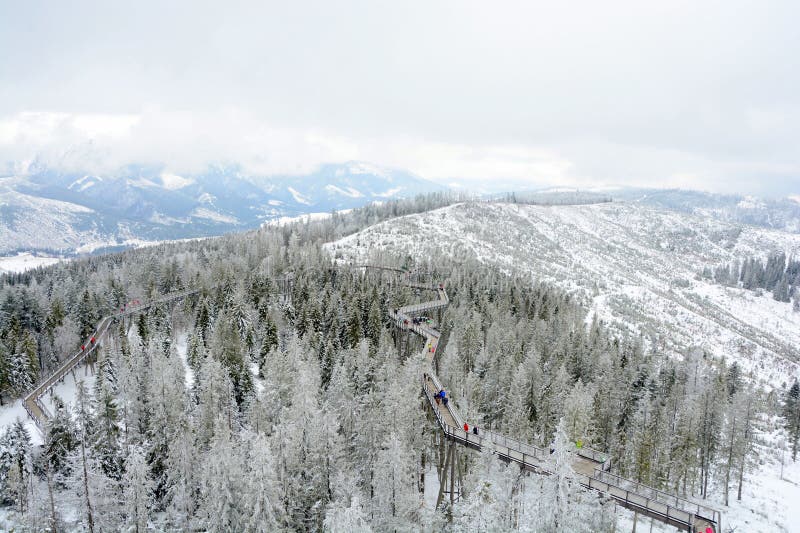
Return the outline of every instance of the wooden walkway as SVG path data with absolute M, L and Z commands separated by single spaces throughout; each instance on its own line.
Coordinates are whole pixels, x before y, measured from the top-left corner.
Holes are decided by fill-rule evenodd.
M 35 422 L 40 431 L 44 431 L 44 426 L 47 420 L 51 415 L 41 400 L 42 396 L 49 391 L 64 378 L 64 376 L 86 360 L 100 346 L 107 340 L 110 327 L 120 319 L 145 311 L 154 305 L 176 301 L 199 292 L 200 288 L 192 288 L 166 294 L 144 303 L 137 303 L 133 305 L 127 305 L 118 312 L 104 317 L 99 323 L 93 335 L 94 342 L 87 340 L 84 347 L 67 358 L 61 366 L 40 381 L 29 393 L 24 396 L 22 403 L 28 414 Z M 271 278 L 280 284 L 284 299 L 288 298 L 294 278 L 294 273 L 290 272 L 284 275 Z
M 23 399 L 23 404 L 28 414 L 34 421 L 39 429 L 43 431 L 45 423 L 52 415 L 41 400 L 42 396 L 50 390 L 65 377 L 65 375 L 82 363 L 103 344 L 107 339 L 110 328 L 115 322 L 123 317 L 139 313 L 157 304 L 175 301 L 198 292 L 198 289 L 190 289 L 167 294 L 143 304 L 127 306 L 121 311 L 107 316 L 101 320 L 92 336 L 94 343 L 87 339 L 85 349 L 81 349 L 66 359 L 59 368 L 39 382 Z
M 514 462 L 531 471 L 548 474 L 549 452 L 533 445 L 509 438 L 491 431 L 481 430 L 476 434 L 463 430 L 464 422 L 447 390 L 433 371 L 433 364 L 441 333 L 427 324 L 414 324 L 414 318 L 448 306 L 449 300 L 443 285 L 439 284 L 426 285 L 407 281 L 408 285 L 418 289 L 434 291 L 437 299 L 403 307 L 389 313 L 398 328 L 413 331 L 424 338 L 423 354 L 432 366 L 422 377 L 423 390 L 440 428 L 450 440 L 477 450 L 488 449 L 505 460 Z M 683 531 L 705 533 L 709 527 L 715 533 L 721 532 L 721 513 L 717 510 L 635 482 L 610 473 L 610 461 L 607 454 L 588 448 L 582 448 L 572 455 L 572 468 L 582 485 L 602 493 L 614 499 L 619 505 L 678 528 Z M 449 401 L 447 405 L 436 401 L 436 394 L 441 390 L 446 390 Z

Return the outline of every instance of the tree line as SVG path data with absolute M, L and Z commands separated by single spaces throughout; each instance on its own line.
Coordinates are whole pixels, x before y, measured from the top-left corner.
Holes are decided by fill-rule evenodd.
M 729 286 L 741 287 L 750 290 L 762 290 L 771 292 L 774 299 L 781 302 L 793 302 L 794 310 L 800 310 L 800 293 L 798 289 L 800 285 L 800 260 L 789 257 L 783 252 L 770 254 L 765 260 L 753 257 L 712 268 L 706 266 L 702 275 L 707 279 L 712 279 L 717 283 Z

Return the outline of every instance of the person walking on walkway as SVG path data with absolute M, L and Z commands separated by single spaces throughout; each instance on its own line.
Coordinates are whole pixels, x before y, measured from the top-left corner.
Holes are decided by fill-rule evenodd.
M 472 431 L 474 435 L 478 435 L 478 428 L 475 426 L 473 426 Z
M 469 432 L 469 427 L 467 423 L 465 422 L 463 426 L 464 431 L 467 433 Z

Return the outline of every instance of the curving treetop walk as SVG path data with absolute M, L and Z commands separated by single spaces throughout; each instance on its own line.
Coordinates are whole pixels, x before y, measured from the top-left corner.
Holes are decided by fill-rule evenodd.
M 425 323 L 415 323 L 414 319 L 428 312 L 444 308 L 450 304 L 443 284 L 425 284 L 411 281 L 409 272 L 398 268 L 369 265 L 352 265 L 338 268 L 355 269 L 373 269 L 401 274 L 407 286 L 423 291 L 433 291 L 436 295 L 436 299 L 391 310 L 389 315 L 398 328 L 416 333 L 424 339 L 423 354 L 432 366 L 422 377 L 423 392 L 440 428 L 448 440 L 478 450 L 486 449 L 507 461 L 512 461 L 531 471 L 547 474 L 549 453 L 542 448 L 484 429 L 477 434 L 463 430 L 464 421 L 451 397 L 446 407 L 436 402 L 435 395 L 445 388 L 433 371 L 433 363 L 441 335 L 439 331 Z M 621 506 L 690 532 L 706 532 L 707 528 L 719 533 L 721 526 L 721 514 L 717 510 L 644 485 L 609 472 L 610 463 L 604 453 L 583 447 L 573 454 L 572 467 L 581 484 L 611 497 Z M 188 289 L 163 295 L 148 302 L 125 307 L 119 312 L 106 316 L 100 321 L 90 342 L 71 356 L 56 370 L 37 384 L 23 399 L 23 405 L 40 430 L 44 430 L 45 422 L 52 416 L 40 398 L 105 342 L 111 325 L 121 318 L 142 312 L 157 304 L 175 301 L 196 293 L 201 289 Z M 291 283 L 292 275 L 282 277 L 283 282 Z
M 434 360 L 440 337 L 440 332 L 425 324 L 416 324 L 414 318 L 428 312 L 446 307 L 449 300 L 443 285 L 429 285 L 413 284 L 407 281 L 408 285 L 436 292 L 436 299 L 403 307 L 390 312 L 392 319 L 399 328 L 412 331 L 425 339 L 423 353 L 431 365 L 429 371 L 422 376 L 422 384 L 424 393 L 440 428 L 449 440 L 479 450 L 487 449 L 507 461 L 513 461 L 528 470 L 548 474 L 549 452 L 541 448 L 483 429 L 477 435 L 464 430 L 464 421 L 451 397 L 446 406 L 435 401 L 435 395 L 445 388 L 434 372 Z M 572 455 L 572 468 L 582 485 L 607 495 L 624 507 L 686 531 L 706 533 L 708 527 L 716 533 L 721 530 L 721 513 L 713 508 L 696 503 L 619 476 L 609 472 L 610 464 L 606 454 L 587 448 L 580 448 Z

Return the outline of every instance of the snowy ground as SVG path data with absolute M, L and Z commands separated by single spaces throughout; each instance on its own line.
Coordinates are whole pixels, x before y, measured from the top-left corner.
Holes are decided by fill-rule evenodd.
M 30 419 L 22 404 L 22 400 L 17 398 L 13 403 L 4 405 L 0 407 L 0 433 L 4 432 L 7 427 L 14 423 L 17 418 L 23 421 L 34 444 L 38 445 L 42 443 L 42 437 L 32 419 Z
M 175 348 L 185 367 L 185 379 L 187 388 L 191 388 L 194 384 L 194 370 L 188 365 L 187 352 L 188 348 L 187 339 L 188 337 L 186 333 L 181 333 L 177 335 L 176 340 Z
M 0 273 L 21 273 L 40 266 L 47 266 L 61 261 L 61 259 L 52 257 L 35 256 L 30 253 L 20 253 L 14 256 L 8 256 L 0 257 Z
M 95 375 L 91 374 L 86 366 L 81 365 L 73 372 L 66 375 L 63 381 L 54 387 L 53 394 L 57 395 L 68 404 L 74 406 L 78 381 L 83 381 L 90 393 L 94 385 Z M 18 418 L 24 421 L 34 445 L 40 445 L 42 441 L 42 436 L 34 422 L 29 417 L 22 404 L 22 400 L 18 399 L 12 403 L 0 407 L 0 432 L 4 431 L 6 427 L 10 425 Z M 48 409 L 53 410 L 52 396 L 48 394 L 43 397 L 43 403 Z
M 314 212 L 296 216 L 284 216 L 271 219 L 263 223 L 262 226 L 284 226 L 291 223 L 324 220 L 332 216 L 332 212 Z M 352 209 L 338 210 L 338 214 L 345 214 L 352 211 Z

